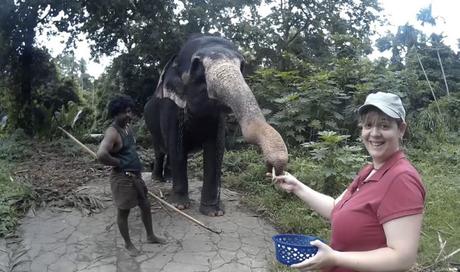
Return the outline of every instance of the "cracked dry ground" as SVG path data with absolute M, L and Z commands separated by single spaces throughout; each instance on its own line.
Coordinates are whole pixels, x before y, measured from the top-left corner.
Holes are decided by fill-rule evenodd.
M 0 242 L 0 271 L 33 271 L 42 272 L 91 271 L 110 272 L 120 271 L 199 272 L 249 271 L 253 272 L 270 271 L 274 263 L 274 257 L 271 236 L 275 234 L 275 229 L 263 220 L 240 205 L 240 195 L 222 187 L 221 197 L 226 209 L 224 217 L 212 218 L 201 215 L 198 211 L 201 186 L 201 181 L 192 177 L 190 181 L 190 196 L 193 204 L 186 212 L 212 229 L 223 231 L 220 235 L 211 232 L 199 226 L 152 200 L 152 213 L 154 224 L 154 231 L 168 240 L 167 245 L 154 245 L 145 243 L 145 234 L 137 207 L 131 211 L 129 220 L 131 236 L 135 245 L 142 250 L 142 254 L 131 258 L 123 248 L 123 242 L 116 225 L 116 212 L 111 201 L 108 179 L 109 168 L 97 163 L 84 153 L 74 149 L 70 151 L 65 144 L 37 144 L 32 147 L 35 152 L 25 161 L 18 164 L 14 172 L 14 178 L 19 181 L 31 183 L 37 192 L 36 197 L 41 199 L 42 205 L 30 210 L 18 228 L 16 234 Z M 152 182 L 148 173 L 144 173 L 144 178 L 150 191 L 167 195 L 172 185 L 162 183 Z M 142 149 L 140 153 L 144 161 L 149 161 L 148 152 Z M 90 146 L 94 151 L 97 146 Z

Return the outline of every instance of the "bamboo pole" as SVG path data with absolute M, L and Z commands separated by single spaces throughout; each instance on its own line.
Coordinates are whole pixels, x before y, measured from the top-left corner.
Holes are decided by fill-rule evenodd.
M 148 191 L 149 194 L 161 203 L 165 205 L 171 209 L 175 211 L 181 215 L 195 223 L 208 230 L 219 235 L 222 231 L 217 231 L 210 228 L 205 225 L 201 222 L 187 214 L 183 212 L 174 206 L 167 202 L 161 198 L 152 193 L 153 192 Z
M 436 96 L 432 87 L 429 80 L 423 65 L 419 56 L 417 52 L 416 53 L 417 58 L 422 70 L 426 80 L 431 92 L 439 114 L 439 118 L 442 119 L 442 115 L 437 101 Z
M 207 230 L 217 234 L 219 234 L 223 231 L 217 231 L 212 229 L 196 219 L 189 215 L 183 212 L 161 198 L 152 193 L 152 192 L 148 191 L 148 194 L 155 198 L 157 200 L 161 203 L 165 205 L 174 211 L 178 213 L 196 224 L 206 229 Z M 96 159 L 97 157 L 96 153 L 82 143 L 72 135 L 61 127 L 57 127 L 61 130 L 70 138 L 79 145 Z
M 97 159 L 97 157 L 96 153 L 89 148 L 85 145 L 82 143 L 72 135 L 61 127 L 58 127 L 60 130 L 64 132 L 67 136 L 73 140 L 84 149 L 89 153 L 96 159 Z
M 446 89 L 447 96 L 450 96 L 449 89 L 447 81 L 444 70 L 441 58 L 439 53 L 439 49 L 438 47 L 436 51 L 437 53 L 438 61 L 439 61 L 443 77 Z

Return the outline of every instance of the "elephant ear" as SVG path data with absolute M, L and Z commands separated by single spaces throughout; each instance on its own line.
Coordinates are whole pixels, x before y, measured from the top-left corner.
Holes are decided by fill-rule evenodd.
M 186 108 L 186 100 L 182 98 L 184 88 L 183 83 L 181 79 L 177 70 L 177 62 L 175 61 L 177 56 L 173 56 L 167 63 L 164 68 L 162 72 L 154 95 L 158 98 L 166 98 L 172 100 L 178 107 L 182 108 Z

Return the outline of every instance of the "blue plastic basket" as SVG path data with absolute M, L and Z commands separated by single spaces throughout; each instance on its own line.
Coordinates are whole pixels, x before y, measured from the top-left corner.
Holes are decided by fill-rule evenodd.
M 286 265 L 290 265 L 298 263 L 310 258 L 316 254 L 319 249 L 315 246 L 310 245 L 310 241 L 319 240 L 319 238 L 312 236 L 297 234 L 279 234 L 271 237 L 275 244 L 276 259 L 281 263 Z

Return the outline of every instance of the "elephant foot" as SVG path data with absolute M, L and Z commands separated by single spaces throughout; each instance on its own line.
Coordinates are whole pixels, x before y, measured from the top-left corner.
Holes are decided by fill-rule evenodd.
M 213 217 L 223 216 L 225 213 L 224 208 L 219 205 L 207 205 L 201 204 L 199 210 L 201 213 L 208 216 Z
M 172 183 L 172 176 L 170 175 L 165 174 L 163 177 L 163 182 Z
M 175 206 L 177 209 L 182 210 L 187 209 L 190 207 L 191 203 L 189 198 L 188 195 L 185 195 L 173 193 L 170 198 L 171 204 Z
M 173 180 L 169 177 L 165 177 L 158 175 L 152 175 L 152 181 L 157 182 L 167 183 L 171 183 L 172 181 Z

